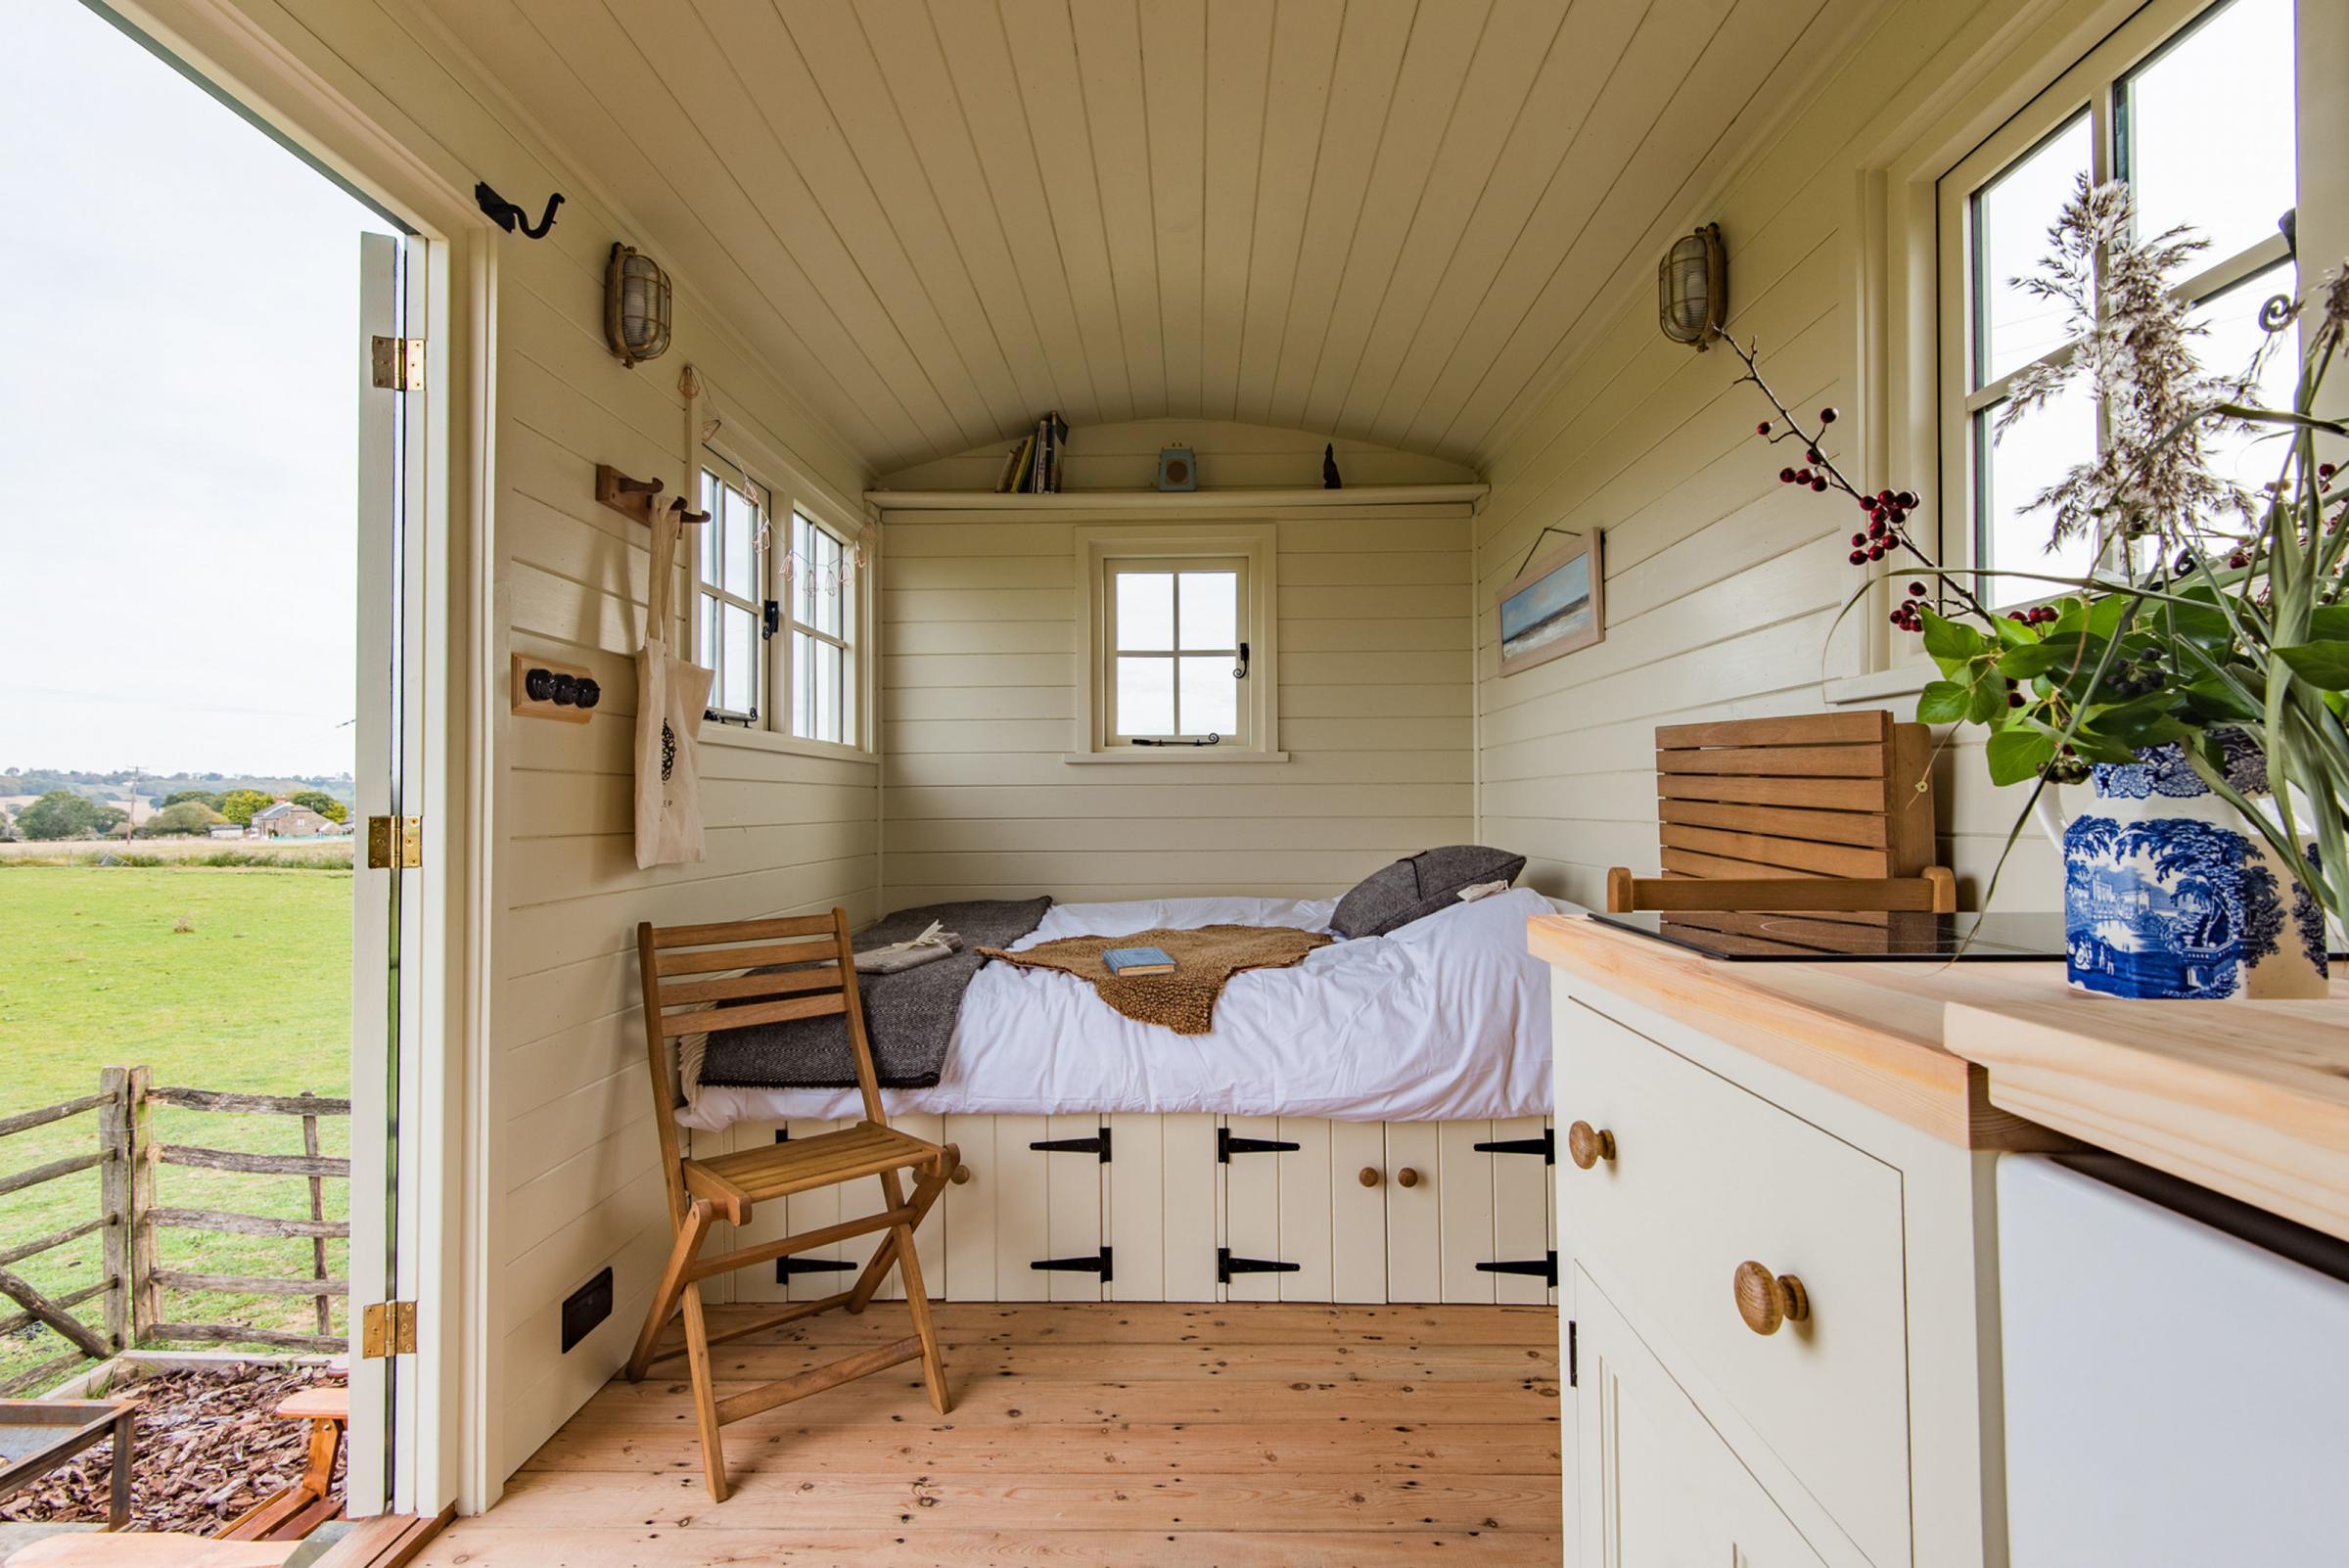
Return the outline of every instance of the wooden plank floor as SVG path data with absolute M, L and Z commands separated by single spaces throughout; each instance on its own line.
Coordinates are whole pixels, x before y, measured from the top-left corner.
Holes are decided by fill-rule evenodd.
M 873 1568 L 941 1564 L 1372 1568 L 1405 1564 L 1555 1564 L 1561 1557 L 1557 1315 L 1551 1308 L 954 1304 L 938 1309 L 956 1409 L 942 1419 L 928 1407 L 914 1362 L 726 1427 L 731 1499 L 715 1506 L 704 1489 L 681 1360 L 672 1379 L 608 1385 L 515 1475 L 494 1509 L 451 1525 L 418 1561 L 444 1568 L 597 1568 L 748 1562 Z M 720 1396 L 905 1333 L 902 1307 L 883 1301 L 857 1318 L 836 1313 L 715 1348 Z

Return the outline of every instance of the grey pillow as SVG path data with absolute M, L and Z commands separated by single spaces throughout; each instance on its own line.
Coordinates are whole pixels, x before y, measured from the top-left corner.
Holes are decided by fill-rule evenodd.
M 1339 935 L 1351 939 L 1383 935 L 1453 904 L 1461 889 L 1494 881 L 1513 882 L 1526 863 L 1525 856 L 1482 846 L 1451 846 L 1431 850 L 1397 861 L 1364 879 L 1341 899 L 1331 921 Z

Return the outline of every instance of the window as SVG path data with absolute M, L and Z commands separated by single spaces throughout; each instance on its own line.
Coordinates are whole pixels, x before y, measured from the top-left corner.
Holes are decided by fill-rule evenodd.
M 810 504 L 793 502 L 778 513 L 772 489 L 727 456 L 706 450 L 701 479 L 702 505 L 712 520 L 699 528 L 693 572 L 696 584 L 695 658 L 714 672 L 707 715 L 725 724 L 826 745 L 862 746 L 862 676 L 858 662 L 865 589 L 860 536 L 817 519 Z
M 2093 457 L 2102 437 L 2101 412 L 2080 384 L 2000 436 L 1995 428 L 2017 375 L 2031 365 L 2073 352 L 2063 308 L 2014 285 L 2044 254 L 2047 232 L 2081 177 L 2130 182 L 2141 235 L 2188 223 L 2212 242 L 2174 282 L 2208 331 L 2198 347 L 2207 369 L 2229 375 L 2250 366 L 2264 336 L 2255 319 L 2265 299 L 2298 287 L 2290 246 L 2277 224 L 2297 203 L 2293 0 L 2224 0 L 2212 6 L 2155 3 L 2105 41 L 1941 180 L 1945 512 L 1967 525 L 1968 538 L 1943 540 L 1948 557 L 1990 571 L 2078 578 L 2095 566 L 2087 539 L 2049 551 L 2050 520 L 2030 502 L 2069 468 Z M 2048 596 L 2054 585 L 2012 576 L 1986 578 L 1984 598 L 2002 605 Z M 2289 351 L 2269 356 L 2265 394 L 2288 399 L 2297 357 Z M 2256 484 L 2269 456 L 2246 439 L 2221 459 L 2239 464 L 2237 479 Z
M 708 716 L 757 724 L 761 707 L 762 641 L 767 632 L 763 589 L 768 491 L 740 471 L 714 458 L 706 460 L 701 482 L 701 509 L 709 515 L 696 555 L 697 603 L 696 661 L 714 671 Z
M 1273 530 L 1265 526 L 1206 535 L 1138 537 L 1116 530 L 1080 530 L 1078 549 L 1088 600 L 1088 635 L 1080 751 L 1092 758 L 1186 760 L 1271 757 L 1274 690 L 1269 607 L 1273 602 Z

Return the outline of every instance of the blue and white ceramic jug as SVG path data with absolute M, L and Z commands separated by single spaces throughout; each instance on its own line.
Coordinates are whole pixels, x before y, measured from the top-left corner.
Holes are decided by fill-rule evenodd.
M 2327 993 L 2324 913 L 2268 843 L 2195 773 L 2178 744 L 2143 751 L 2137 764 L 2098 764 L 2093 770 L 2094 805 L 2072 816 L 2062 833 L 2069 979 L 2074 987 L 2127 997 L 2178 999 L 2322 997 Z M 2268 794 L 2264 757 L 2247 740 L 2229 749 L 2229 782 L 2249 798 Z

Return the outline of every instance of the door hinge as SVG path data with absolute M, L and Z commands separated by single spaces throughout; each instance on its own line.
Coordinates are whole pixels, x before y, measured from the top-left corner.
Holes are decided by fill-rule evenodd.
M 1246 1273 L 1276 1273 L 1301 1271 L 1301 1265 L 1296 1263 L 1232 1256 L 1228 1247 L 1219 1247 L 1217 1251 L 1217 1275 L 1219 1283 L 1228 1284 L 1234 1275 Z
M 1228 1164 L 1232 1155 L 1239 1154 L 1291 1152 L 1298 1151 L 1302 1145 L 1293 1141 L 1233 1136 L 1227 1127 L 1219 1127 L 1217 1140 L 1219 1163 Z
M 1100 1164 L 1112 1163 L 1112 1130 L 1104 1125 L 1098 1135 L 1035 1141 L 1030 1144 L 1032 1150 L 1043 1152 L 1063 1152 L 1095 1153 Z
M 1556 1254 L 1553 1249 L 1543 1259 L 1477 1263 L 1474 1267 L 1477 1271 L 1503 1274 L 1526 1275 L 1544 1279 L 1547 1285 L 1554 1287 L 1557 1283 Z
M 371 350 L 372 384 L 377 389 L 403 392 L 422 391 L 425 385 L 426 340 L 417 338 L 377 337 L 372 338 Z
M 393 1356 L 415 1354 L 417 1347 L 417 1304 L 411 1301 L 370 1303 L 363 1309 L 361 1342 L 362 1359 L 383 1359 Z
M 1570 1319 L 1566 1322 L 1567 1336 L 1567 1354 L 1568 1387 L 1579 1387 L 1579 1359 L 1578 1326 L 1576 1320 Z
M 1554 1165 L 1554 1131 L 1546 1129 L 1540 1138 L 1533 1138 L 1477 1142 L 1471 1146 L 1476 1152 L 1542 1156 L 1545 1165 Z
M 409 869 L 422 866 L 422 818 L 415 816 L 370 816 L 367 820 L 367 866 L 371 869 Z
M 1097 1273 L 1104 1285 L 1114 1279 L 1113 1262 L 1114 1250 L 1111 1246 L 1105 1245 L 1100 1248 L 1097 1256 L 1032 1261 L 1031 1269 L 1040 1271 L 1064 1271 Z

